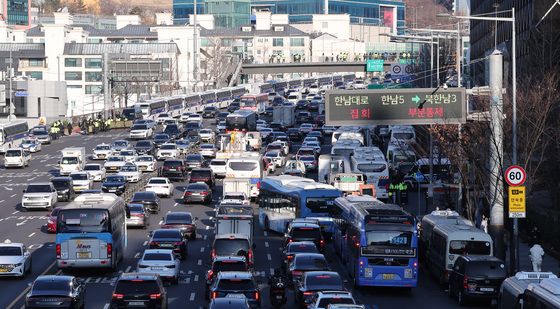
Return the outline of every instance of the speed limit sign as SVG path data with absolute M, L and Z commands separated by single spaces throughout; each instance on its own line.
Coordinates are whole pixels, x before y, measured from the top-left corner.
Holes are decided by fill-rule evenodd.
M 505 179 L 507 183 L 511 186 L 520 186 L 524 184 L 526 179 L 526 173 L 524 169 L 520 166 L 514 165 L 509 167 L 508 167 L 506 171 L 505 172 Z

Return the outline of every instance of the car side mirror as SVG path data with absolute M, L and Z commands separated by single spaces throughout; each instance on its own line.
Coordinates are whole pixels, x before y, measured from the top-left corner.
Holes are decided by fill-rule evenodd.
M 23 189 L 22 192 L 25 193 L 26 193 L 26 189 Z
M 253 250 L 257 248 L 257 246 L 255 242 L 254 244 L 253 242 L 252 247 Z
M 153 231 L 150 231 L 148 234 L 149 237 L 152 237 L 153 235 Z

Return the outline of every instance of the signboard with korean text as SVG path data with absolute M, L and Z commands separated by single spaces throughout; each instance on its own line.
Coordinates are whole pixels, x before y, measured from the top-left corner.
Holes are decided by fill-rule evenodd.
M 366 63 L 366 72 L 384 72 L 384 60 L 382 59 L 368 59 Z
M 326 92 L 325 117 L 326 124 L 335 126 L 346 125 L 410 125 L 433 124 L 455 124 L 466 123 L 466 96 L 464 88 L 433 89 L 427 88 L 411 88 L 409 89 L 378 89 L 356 90 L 331 90 Z
M 526 205 L 525 186 L 516 186 L 514 187 L 508 187 L 509 211 L 509 218 L 526 218 Z

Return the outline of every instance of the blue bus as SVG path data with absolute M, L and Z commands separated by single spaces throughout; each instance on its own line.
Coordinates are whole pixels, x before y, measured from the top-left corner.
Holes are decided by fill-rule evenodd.
M 57 217 L 56 252 L 57 264 L 60 269 L 67 268 L 104 268 L 115 270 L 119 261 L 123 258 L 127 241 L 126 218 L 127 214 L 124 200 L 116 195 L 108 193 L 93 193 L 77 196 L 74 201 L 60 210 Z
M 411 288 L 417 286 L 418 278 L 418 234 L 414 216 L 403 210 L 400 206 L 392 204 L 386 204 L 370 196 L 365 195 L 361 196 L 351 196 L 336 198 L 331 213 L 334 223 L 333 243 L 335 251 L 340 257 L 356 287 L 365 286 L 382 286 Z
M 334 200 L 342 195 L 342 192 L 332 186 L 316 182 L 311 179 L 287 175 L 269 176 L 264 178 L 261 182 L 259 198 L 259 224 L 263 229 L 284 233 L 289 222 L 296 218 L 307 218 L 318 219 L 324 233 L 328 238 L 332 234 L 333 228 L 333 223 L 329 214 L 333 205 Z

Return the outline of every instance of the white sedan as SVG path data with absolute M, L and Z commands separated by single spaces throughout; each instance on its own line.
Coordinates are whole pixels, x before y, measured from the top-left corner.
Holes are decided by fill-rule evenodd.
M 172 158 L 174 159 L 178 157 L 179 155 L 179 151 L 176 144 L 168 143 L 164 143 L 166 144 L 161 145 L 156 154 L 156 158 L 159 160 L 163 160 L 168 158 Z
M 93 153 L 92 159 L 97 160 L 104 160 L 111 155 L 112 151 L 111 149 L 111 145 L 107 144 L 99 144 L 94 148 Z
M 85 171 L 81 172 L 73 172 L 69 174 L 70 178 L 72 178 L 73 182 L 73 189 L 77 192 L 84 191 L 92 189 L 93 185 L 92 179 L 94 178 L 88 173 L 88 172 Z
M 177 285 L 179 278 L 180 263 L 179 259 L 174 256 L 173 250 L 167 249 L 146 249 L 142 257 L 139 261 L 137 267 L 137 272 L 142 273 L 148 273 L 157 274 L 164 280 L 169 280 L 173 283 Z
M 199 134 L 201 141 L 205 142 L 210 143 L 214 142 L 215 137 L 215 133 L 210 129 L 201 129 L 199 132 Z
M 174 190 L 174 186 L 173 184 L 168 178 L 164 177 L 151 177 L 146 186 L 145 191 L 150 191 L 155 193 L 160 196 L 169 197 L 173 195 Z
M 131 149 L 126 149 L 128 150 L 121 150 L 119 154 L 119 156 L 125 157 L 124 158 L 127 163 L 128 162 L 134 162 L 137 156 L 137 154 L 135 150 Z
M 200 153 L 203 157 L 208 158 L 215 158 L 216 154 L 216 148 L 214 144 L 201 144 L 200 147 Z
M 142 173 L 136 164 L 129 162 L 126 163 L 126 164 L 122 166 L 118 174 L 116 175 L 124 176 L 128 182 L 138 182 L 142 177 Z
M 148 155 L 144 155 L 137 157 L 135 162 L 134 163 L 138 166 L 141 171 L 151 172 L 155 171 L 157 163 L 156 159 L 152 156 Z
M 108 157 L 104 165 L 106 172 L 118 172 L 121 168 L 123 166 L 127 163 L 124 157 L 120 156 L 112 156 Z
M 84 170 L 86 172 L 94 179 L 91 180 L 96 181 L 101 181 L 105 178 L 106 174 L 105 168 L 100 164 L 94 163 L 89 163 L 85 165 Z
M 0 277 L 9 276 L 23 277 L 27 274 L 31 273 L 32 267 L 32 261 L 30 252 L 27 250 L 25 245 L 21 243 L 13 243 L 8 239 L 1 243 L 0 244 L 0 264 L 3 271 L 0 273 Z
M 153 130 L 145 124 L 136 124 L 131 127 L 131 129 L 129 133 L 129 138 L 132 139 L 144 139 L 151 138 L 153 134 Z

